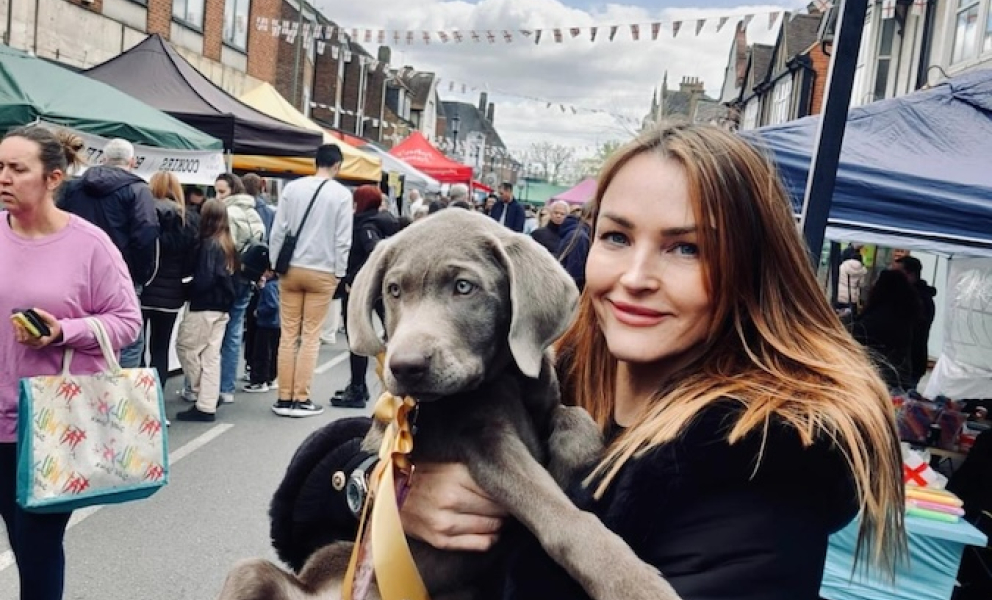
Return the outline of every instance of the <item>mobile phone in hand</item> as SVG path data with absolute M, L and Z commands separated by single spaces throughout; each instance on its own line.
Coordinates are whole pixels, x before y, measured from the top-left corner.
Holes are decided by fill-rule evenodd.
M 47 337 L 51 335 L 51 330 L 45 322 L 34 309 L 29 308 L 25 309 L 15 309 L 11 317 L 11 320 L 21 325 L 31 336 L 36 338 Z

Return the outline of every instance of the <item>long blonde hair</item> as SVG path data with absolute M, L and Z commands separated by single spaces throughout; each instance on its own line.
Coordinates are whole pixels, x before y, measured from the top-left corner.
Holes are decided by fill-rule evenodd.
M 605 190 L 632 158 L 649 153 L 678 162 L 684 169 L 699 231 L 700 251 L 704 259 L 704 282 L 714 303 L 713 321 L 698 357 L 670 377 L 632 426 L 613 443 L 588 483 L 598 482 L 597 495 L 602 495 L 626 461 L 678 437 L 702 409 L 727 397 L 740 402 L 744 410 L 727 437 L 732 444 L 750 433 L 764 431 L 774 416 L 795 429 L 804 445 L 812 445 L 817 438 L 833 440 L 849 466 L 856 487 L 861 516 L 857 553 L 870 546 L 872 561 L 891 572 L 905 552 L 904 503 L 901 454 L 890 397 L 865 351 L 847 334 L 819 288 L 784 191 L 769 161 L 737 136 L 709 125 L 669 124 L 646 133 L 619 150 L 604 167 L 592 207 L 594 227 Z M 566 402 L 585 407 L 603 429 L 613 419 L 617 363 L 609 351 L 588 294 L 583 295 L 576 320 L 557 345 Z
M 176 175 L 167 171 L 158 171 L 150 177 L 149 186 L 152 195 L 157 199 L 166 199 L 171 200 L 178 205 L 178 211 L 182 222 L 185 226 L 186 221 L 185 198 L 181 183 Z

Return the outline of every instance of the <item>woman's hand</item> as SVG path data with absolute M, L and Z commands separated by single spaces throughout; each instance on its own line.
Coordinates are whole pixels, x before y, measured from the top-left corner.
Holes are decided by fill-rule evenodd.
M 58 320 L 48 312 L 38 308 L 33 308 L 34 312 L 41 318 L 48 327 L 51 335 L 42 337 L 33 337 L 23 326 L 16 322 L 13 322 L 14 328 L 15 341 L 25 345 L 33 349 L 41 349 L 62 339 L 62 331 Z
M 507 513 L 479 488 L 464 465 L 456 463 L 436 463 L 432 464 L 418 464 L 412 479 L 412 486 L 400 512 L 405 532 L 409 535 L 442 550 L 487 551 L 497 540 Z

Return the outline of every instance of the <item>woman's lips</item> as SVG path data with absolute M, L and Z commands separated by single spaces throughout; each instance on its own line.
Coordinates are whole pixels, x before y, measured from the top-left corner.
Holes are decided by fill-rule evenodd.
M 644 307 L 618 302 L 611 302 L 615 317 L 622 323 L 633 326 L 646 326 L 655 325 L 665 318 L 668 314 Z

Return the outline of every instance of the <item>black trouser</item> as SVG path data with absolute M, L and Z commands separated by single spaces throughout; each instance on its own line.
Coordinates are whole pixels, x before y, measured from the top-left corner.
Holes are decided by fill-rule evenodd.
M 260 291 L 253 287 L 252 292 L 246 312 L 245 320 L 244 351 L 244 357 L 249 371 L 253 368 L 254 346 L 255 333 L 257 329 L 257 318 L 255 314 L 259 300 Z
M 350 361 L 350 385 L 365 385 L 368 365 L 368 357 L 358 355 L 350 351 L 349 363 Z M 348 321 L 347 317 L 348 311 L 348 306 L 350 294 L 345 292 L 342 296 L 342 302 L 343 322 L 345 329 L 346 336 L 349 336 Z M 384 324 L 384 306 L 380 299 L 374 306 L 374 310 Z
M 61 600 L 64 586 L 65 568 L 65 558 L 63 544 L 64 534 L 72 512 L 44 514 L 25 511 L 16 502 L 16 445 L 12 443 L 0 443 L 0 513 L 6 526 L 9 543 L 17 562 L 20 585 L 20 600 Z
M 177 313 L 156 310 L 142 309 L 143 327 L 149 329 L 147 340 L 147 345 L 150 356 L 151 367 L 157 371 L 161 385 L 165 386 L 169 373 L 169 350 L 174 326 L 177 319 Z
M 280 329 L 255 326 L 254 333 L 253 352 L 250 362 L 250 380 L 252 384 L 269 383 L 276 379 L 278 349 L 281 333 Z

